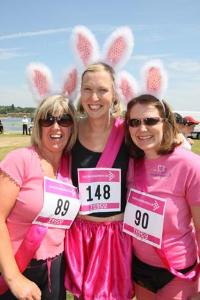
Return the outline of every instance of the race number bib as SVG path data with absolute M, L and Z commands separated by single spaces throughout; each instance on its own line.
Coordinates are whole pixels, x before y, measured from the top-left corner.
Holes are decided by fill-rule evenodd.
M 121 211 L 121 170 L 117 169 L 107 168 L 88 168 L 86 169 L 78 169 L 79 191 L 79 195 L 81 202 L 80 214 L 84 215 L 96 212 L 106 212 Z
M 123 231 L 140 240 L 161 249 L 164 218 L 166 200 L 162 198 L 146 193 L 139 191 L 135 189 L 131 189 L 129 194 L 124 217 Z
M 43 225 L 48 227 L 52 227 L 66 229 L 70 228 L 71 225 L 79 211 L 80 207 L 80 201 L 78 198 L 77 188 L 72 185 L 62 181 L 51 179 L 47 177 L 44 177 L 44 200 L 42 209 L 37 216 L 33 222 L 35 224 Z

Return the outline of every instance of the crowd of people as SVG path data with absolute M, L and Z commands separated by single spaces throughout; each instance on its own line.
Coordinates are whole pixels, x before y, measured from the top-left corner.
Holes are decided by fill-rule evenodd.
M 194 143 L 191 135 L 194 130 L 195 126 L 199 124 L 200 123 L 197 119 L 196 121 L 192 116 L 186 116 L 184 117 L 179 114 L 180 113 L 174 113 L 175 120 L 179 131 L 179 137 L 180 137 L 182 141 L 182 145 L 185 149 L 190 150 L 192 149 L 193 142 Z
M 100 61 L 86 65 L 81 77 L 80 94 L 77 111 L 68 96 L 59 94 L 44 97 L 36 109 L 30 147 L 15 150 L 9 153 L 0 163 L 0 300 L 66 300 L 66 291 L 72 293 L 75 299 L 92 300 L 130 300 L 135 296 L 137 300 L 200 300 L 199 263 L 200 231 L 200 201 L 197 196 L 200 191 L 200 157 L 191 151 L 187 135 L 198 122 L 189 116 L 185 117 L 173 112 L 168 103 L 158 96 L 151 94 L 152 88 L 149 84 L 144 93 L 130 98 L 127 105 L 125 117 L 122 116 L 121 101 L 117 87 L 115 72 L 111 64 Z M 148 83 L 156 81 L 147 77 Z M 157 82 L 155 89 L 160 88 Z
M 22 119 L 22 134 L 25 135 L 31 135 L 33 127 L 33 118 L 32 118 L 29 120 L 25 114 Z M 4 132 L 4 126 L 1 120 L 0 121 L 0 134 L 3 134 Z

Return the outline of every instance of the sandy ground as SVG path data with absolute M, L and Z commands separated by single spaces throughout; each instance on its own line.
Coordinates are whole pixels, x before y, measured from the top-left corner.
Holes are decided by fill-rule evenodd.
M 17 146 L 24 146 L 29 145 L 30 141 L 30 136 L 26 135 L 28 136 L 16 136 L 18 137 L 10 135 L 6 134 L 8 135 L 2 134 L 4 135 L 0 135 L 0 147 Z

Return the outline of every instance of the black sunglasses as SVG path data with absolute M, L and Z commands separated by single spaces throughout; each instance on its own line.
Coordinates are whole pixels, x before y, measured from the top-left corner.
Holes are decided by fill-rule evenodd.
M 40 119 L 39 122 L 40 126 L 43 127 L 48 127 L 52 126 L 56 121 L 58 125 L 64 127 L 68 127 L 72 126 L 73 122 L 73 121 L 72 117 L 68 114 L 63 114 L 62 116 L 56 117 L 55 117 L 51 115 L 46 115 L 48 116 L 44 119 Z
M 164 118 L 156 117 L 146 117 L 148 118 L 139 119 L 135 118 L 128 120 L 127 125 L 128 123 L 128 126 L 136 128 L 137 127 L 141 126 L 141 124 L 145 124 L 147 126 L 153 126 L 164 120 Z

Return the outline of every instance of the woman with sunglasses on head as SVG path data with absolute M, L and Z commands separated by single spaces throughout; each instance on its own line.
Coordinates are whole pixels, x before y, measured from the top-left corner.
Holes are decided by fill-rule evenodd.
M 134 257 L 133 262 L 133 279 L 135 284 L 136 296 L 138 300 L 146 300 L 177 299 L 182 300 L 191 299 L 198 290 L 198 276 L 199 266 L 197 265 L 198 257 L 197 245 L 200 241 L 199 233 L 200 229 L 200 203 L 199 199 L 200 189 L 200 160 L 199 156 L 180 147 L 177 138 L 177 131 L 173 114 L 167 103 L 149 94 L 143 94 L 133 99 L 128 103 L 126 117 L 126 140 L 130 155 L 134 159 L 130 160 L 128 176 L 128 183 L 129 187 L 128 200 L 125 212 L 124 231 L 133 236 Z M 195 236 L 194 227 L 196 231 Z
M 73 189 L 70 179 L 69 162 L 69 153 L 76 139 L 76 131 L 75 110 L 67 98 L 61 95 L 54 95 L 46 98 L 42 101 L 35 112 L 33 132 L 31 138 L 32 146 L 15 150 L 9 153 L 0 164 L 0 231 L 1 235 L 0 252 L 0 298 L 4 300 L 8 299 L 47 300 L 66 300 L 66 295 L 64 285 L 64 277 L 65 265 L 63 257 L 65 229 L 65 224 L 68 217 L 67 213 L 71 204 L 65 189 Z
M 124 128 L 123 121 L 117 117 L 121 113 L 119 100 L 116 93 L 114 73 L 113 68 L 104 63 L 95 63 L 88 66 L 82 75 L 80 99 L 80 109 L 81 117 L 78 124 L 78 138 L 75 145 L 72 150 L 72 179 L 75 186 L 79 187 L 79 194 L 82 202 L 79 216 L 76 218 L 69 231 L 66 232 L 66 261 L 67 266 L 66 289 L 80 299 L 130 300 L 133 296 L 133 289 L 131 279 L 131 238 L 122 232 L 122 226 L 123 214 L 126 202 L 126 174 L 128 166 L 128 154 L 124 142 Z

